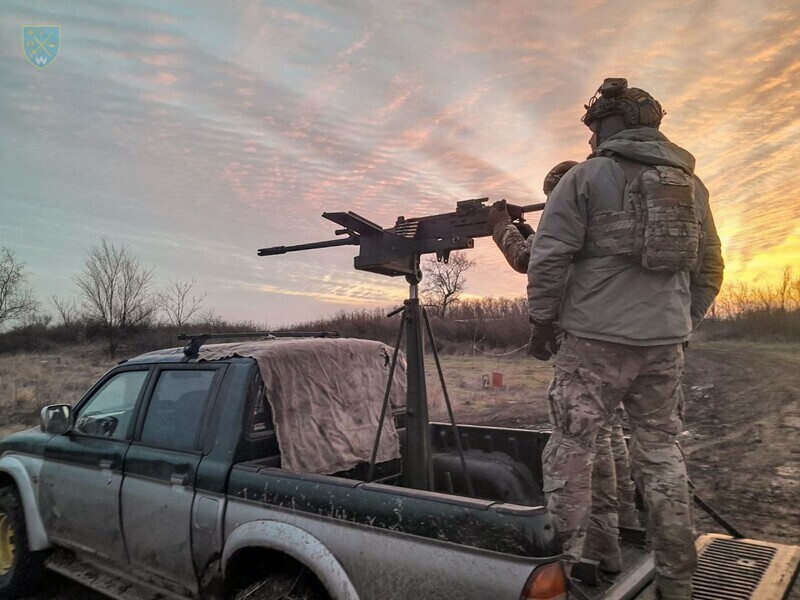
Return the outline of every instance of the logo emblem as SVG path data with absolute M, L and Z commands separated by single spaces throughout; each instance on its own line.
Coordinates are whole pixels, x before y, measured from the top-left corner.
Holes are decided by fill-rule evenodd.
M 59 26 L 27 26 L 23 28 L 23 48 L 28 61 L 39 69 L 44 69 L 54 61 L 59 49 Z

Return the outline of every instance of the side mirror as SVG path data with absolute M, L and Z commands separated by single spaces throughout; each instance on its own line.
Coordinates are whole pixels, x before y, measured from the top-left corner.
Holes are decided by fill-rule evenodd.
M 42 432 L 58 435 L 66 433 L 72 428 L 72 413 L 70 405 L 62 404 L 45 406 L 41 412 L 40 425 Z

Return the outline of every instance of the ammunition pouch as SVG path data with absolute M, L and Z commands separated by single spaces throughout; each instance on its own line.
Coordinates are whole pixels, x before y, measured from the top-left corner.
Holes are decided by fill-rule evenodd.
M 638 258 L 643 267 L 654 271 L 683 272 L 692 271 L 697 263 L 701 229 L 696 210 L 694 196 L 693 176 L 676 167 L 643 165 L 615 156 L 611 156 L 625 172 L 624 211 L 601 213 L 589 219 L 584 246 L 576 260 L 603 256 L 624 255 Z

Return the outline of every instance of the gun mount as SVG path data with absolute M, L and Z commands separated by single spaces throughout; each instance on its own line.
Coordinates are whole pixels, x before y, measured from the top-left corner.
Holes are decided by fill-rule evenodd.
M 442 388 L 466 480 L 471 487 L 452 411 L 427 314 L 419 299 L 418 286 L 422 278 L 420 259 L 423 254 L 436 254 L 438 260 L 448 262 L 451 251 L 473 248 L 475 237 L 485 237 L 491 235 L 487 222 L 491 206 L 486 205 L 488 197 L 458 202 L 454 212 L 407 219 L 400 216 L 392 228 L 385 229 L 353 212 L 326 212 L 321 216 L 343 227 L 334 233 L 347 237 L 325 241 L 289 246 L 280 246 L 258 249 L 258 256 L 271 256 L 291 252 L 348 245 L 359 245 L 359 253 L 354 259 L 355 269 L 387 276 L 405 276 L 409 284 L 409 297 L 405 300 L 379 427 L 368 480 L 372 479 L 376 452 L 385 417 L 390 388 L 403 333 L 406 339 L 407 379 L 406 438 L 403 453 L 403 476 L 404 486 L 431 491 L 433 484 L 430 432 L 424 362 L 424 332 L 427 336 L 434 354 Z M 544 209 L 544 203 L 525 206 L 505 205 L 514 224 L 523 225 L 525 213 Z

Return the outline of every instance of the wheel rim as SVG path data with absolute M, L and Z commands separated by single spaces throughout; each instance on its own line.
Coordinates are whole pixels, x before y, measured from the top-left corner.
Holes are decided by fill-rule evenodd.
M 13 567 L 15 550 L 14 539 L 14 533 L 12 525 L 6 514 L 0 513 L 0 576 L 6 575 Z

